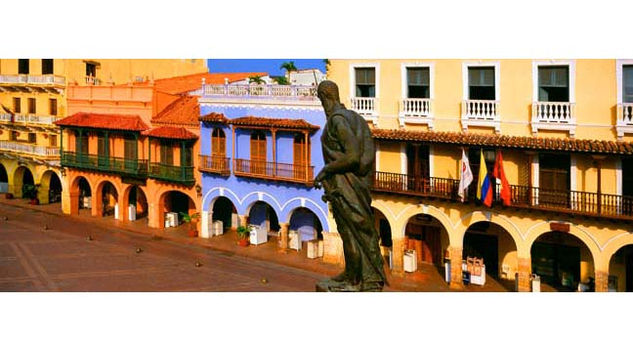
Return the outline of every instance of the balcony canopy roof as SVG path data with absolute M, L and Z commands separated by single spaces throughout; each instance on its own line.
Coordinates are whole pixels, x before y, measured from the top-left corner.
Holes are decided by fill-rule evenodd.
M 194 140 L 199 139 L 197 135 L 182 127 L 162 126 L 146 131 L 142 132 L 143 135 L 156 138 L 172 139 L 187 140 Z
M 411 141 L 474 146 L 496 147 L 542 151 L 555 151 L 576 152 L 623 155 L 633 155 L 633 143 L 629 142 L 560 138 L 551 138 L 499 135 L 487 135 L 471 133 L 425 131 L 412 131 L 392 129 L 372 129 L 372 135 L 379 140 Z
M 75 114 L 54 122 L 57 125 L 63 127 L 78 127 L 113 130 L 134 131 L 143 131 L 150 128 L 146 125 L 138 115 L 105 114 L 80 112 Z
M 229 118 L 228 120 L 222 113 L 217 113 L 213 112 L 206 115 L 202 116 L 199 117 L 199 121 L 206 122 L 210 122 L 223 123 L 225 124 L 229 122 Z
M 269 118 L 265 117 L 246 116 L 244 117 L 236 118 L 229 120 L 229 124 L 247 127 L 253 127 L 276 128 L 295 130 L 314 131 L 319 129 L 320 127 L 316 125 L 313 125 L 302 119 Z

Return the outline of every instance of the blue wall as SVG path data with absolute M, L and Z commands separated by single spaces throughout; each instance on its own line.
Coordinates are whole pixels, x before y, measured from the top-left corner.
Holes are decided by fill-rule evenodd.
M 240 215 L 248 215 L 251 206 L 258 200 L 264 201 L 272 207 L 280 222 L 290 222 L 293 211 L 301 206 L 310 209 L 317 217 L 324 231 L 329 231 L 327 220 L 327 204 L 321 199 L 323 192 L 298 183 L 272 181 L 254 178 L 237 177 L 231 172 L 231 176 L 225 177 L 210 173 L 202 172 L 203 200 L 203 211 L 210 211 L 212 202 L 220 195 L 230 198 Z M 201 108 L 201 116 L 214 112 L 223 114 L 229 119 L 248 116 L 275 118 L 288 118 L 303 119 L 322 128 L 310 134 L 311 154 L 310 164 L 314 166 L 314 177 L 323 168 L 323 160 L 320 139 L 326 120 L 325 114 L 321 108 L 262 106 L 215 105 L 202 103 Z M 233 140 L 230 125 L 201 122 L 201 155 L 211 155 L 211 133 L 214 128 L 223 128 L 226 138 L 226 149 L 227 157 L 231 157 Z M 294 132 L 278 131 L 276 135 L 276 160 L 280 163 L 292 163 Z M 253 131 L 245 128 L 236 128 L 236 145 L 235 158 L 250 159 L 250 136 Z M 266 131 L 267 139 L 267 160 L 272 162 L 272 137 L 270 131 Z M 308 221 L 305 216 L 298 216 L 290 226 L 307 226 Z M 302 235 L 302 240 L 310 239 Z M 258 222 L 262 219 L 251 219 Z

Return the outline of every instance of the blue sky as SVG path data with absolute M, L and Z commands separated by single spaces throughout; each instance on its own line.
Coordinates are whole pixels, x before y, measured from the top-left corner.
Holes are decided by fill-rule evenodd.
M 267 72 L 272 76 L 277 76 L 285 74 L 285 71 L 279 68 L 283 63 L 289 61 L 294 61 L 296 67 L 299 69 L 318 68 L 325 73 L 325 64 L 322 59 L 209 59 L 208 62 L 209 72 Z

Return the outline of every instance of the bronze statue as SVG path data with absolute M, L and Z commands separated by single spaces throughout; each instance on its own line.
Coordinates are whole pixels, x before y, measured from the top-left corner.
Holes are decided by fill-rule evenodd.
M 338 87 L 334 82 L 326 80 L 319 84 L 317 93 L 327 116 L 327 121 L 321 139 L 325 165 L 315 179 L 315 187 L 324 189 L 323 201 L 329 201 L 339 234 L 342 238 L 345 262 L 345 270 L 340 274 L 317 284 L 317 290 L 326 291 L 381 291 L 386 281 L 382 258 L 378 243 L 378 234 L 374 225 L 374 216 L 371 206 L 370 186 L 375 164 L 375 145 L 366 121 L 354 111 L 346 109 L 340 101 Z

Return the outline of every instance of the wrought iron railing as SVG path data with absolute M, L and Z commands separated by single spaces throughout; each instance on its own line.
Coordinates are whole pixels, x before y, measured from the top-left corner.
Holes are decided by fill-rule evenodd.
M 241 159 L 236 159 L 234 165 L 234 175 L 267 179 L 302 183 L 311 184 L 313 181 L 314 166 L 308 166 L 305 164 L 295 164 L 277 163 L 265 161 Z
M 69 151 L 63 151 L 61 159 L 61 165 L 65 167 L 71 167 L 95 170 L 105 172 L 111 172 L 128 175 L 146 177 L 148 170 L 148 164 L 146 159 L 130 159 L 126 158 L 101 155 L 87 154 L 77 153 Z
M 217 155 L 199 155 L 199 167 L 200 171 L 220 174 L 223 175 L 230 175 L 230 162 L 231 158 L 226 157 Z
M 149 176 L 151 178 L 163 180 L 172 182 L 187 183 L 191 183 L 195 182 L 194 173 L 194 166 L 178 166 L 166 164 L 152 162 L 150 163 Z

